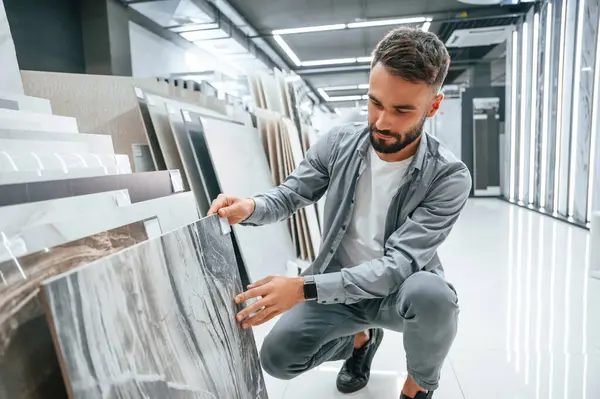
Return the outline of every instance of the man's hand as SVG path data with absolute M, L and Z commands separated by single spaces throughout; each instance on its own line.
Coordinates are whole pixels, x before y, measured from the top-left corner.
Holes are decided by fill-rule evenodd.
M 253 199 L 249 198 L 243 198 L 231 196 L 227 196 L 221 193 L 212 203 L 208 213 L 210 215 L 218 213 L 220 217 L 223 217 L 228 219 L 229 224 L 237 224 L 242 222 L 251 216 L 255 209 L 255 203 Z
M 304 295 L 304 279 L 301 277 L 296 278 L 278 277 L 270 276 L 262 280 L 248 286 L 249 290 L 239 295 L 235 299 L 235 303 L 239 304 L 252 298 L 263 297 L 237 314 L 237 320 L 242 323 L 244 329 L 262 324 L 292 308 L 305 300 Z M 257 313 L 250 317 L 252 313 Z

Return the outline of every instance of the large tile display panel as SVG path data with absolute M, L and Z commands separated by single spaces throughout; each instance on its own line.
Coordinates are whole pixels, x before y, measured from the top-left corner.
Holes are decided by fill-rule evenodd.
M 579 79 L 579 84 L 575 89 L 577 96 L 574 100 L 579 102 L 573 105 L 578 112 L 573 116 L 572 133 L 575 137 L 571 144 L 571 156 L 575 156 L 574 170 L 570 172 L 573 195 L 573 207 L 569 211 L 577 222 L 587 223 L 587 207 L 589 172 L 590 143 L 591 133 L 593 90 L 596 48 L 597 43 L 595 39 L 598 31 L 599 0 L 587 0 L 580 3 L 578 21 L 576 41 L 580 47 L 581 54 L 580 58 L 575 60 L 576 64 L 575 74 Z
M 242 290 L 230 235 L 217 216 L 212 216 L 163 236 L 159 239 L 148 241 L 47 281 L 42 289 L 66 384 L 71 398 L 138 397 L 163 398 L 216 398 L 257 399 L 268 398 L 253 336 L 251 330 L 242 330 L 234 318 L 240 307 L 234 305 L 233 298 Z
M 262 193 L 274 187 L 270 171 L 258 132 L 254 129 L 238 124 L 202 117 L 196 114 L 183 111 L 186 125 L 200 168 L 209 199 L 214 200 L 219 193 L 247 197 Z M 260 227 L 234 226 L 235 235 L 239 242 L 241 253 L 251 280 L 257 280 L 271 274 L 278 275 L 285 274 L 287 262 L 296 258 L 290 235 L 285 221 Z
M 131 164 L 134 164 L 132 144 L 147 144 L 142 118 L 139 110 L 137 98 L 134 91 L 134 86 L 146 87 L 161 93 L 167 90 L 166 83 L 160 83 L 150 78 L 145 79 L 128 77 L 73 74 L 46 72 L 22 71 L 25 94 L 49 99 L 55 114 L 77 118 L 80 131 L 104 134 L 112 136 L 116 153 L 129 155 Z
M 94 153 L 101 153 L 114 154 L 114 148 L 111 136 L 104 135 L 80 133 L 76 134 L 61 132 L 35 131 L 9 130 L 5 129 L 0 129 L 0 139 L 26 140 L 60 142 L 74 142 L 87 144 L 87 152 Z M 61 150 L 59 146 L 54 152 L 73 152 L 68 150 Z M 37 151 L 28 146 L 22 150 Z
M 44 114 L 52 114 L 52 111 L 50 101 L 46 99 L 38 98 L 15 93 L 8 92 L 4 91 L 0 91 L 0 99 L 5 100 L 16 102 L 18 110 Z
M 58 180 L 54 181 L 26 183 L 7 185 L 0 185 L 0 207 L 12 205 L 85 195 L 109 191 L 124 190 L 128 191 L 131 203 L 134 203 L 167 196 L 181 191 L 181 176 L 175 171 L 159 171 L 153 172 L 94 177 L 86 178 Z
M 60 399 L 67 396 L 57 357 L 39 293 L 39 287 L 43 280 L 71 270 L 79 266 L 144 241 L 148 238 L 144 223 L 138 222 L 74 241 L 25 256 L 1 262 L 2 282 L 0 286 L 0 382 L 0 398 L 21 398 L 25 399 L 44 398 Z
M 2 0 L 0 0 L 0 90 L 22 94 L 23 94 L 23 88 L 14 44 L 11 33 L 10 27 Z
M 9 258 L 11 254 L 16 256 L 30 253 L 78 239 L 130 223 L 145 220 L 156 220 L 157 229 L 152 231 L 168 232 L 189 224 L 198 220 L 198 214 L 193 194 L 188 192 L 176 194 L 170 196 L 107 209 L 103 211 L 99 211 L 92 207 L 86 210 L 80 210 L 79 214 L 66 215 L 60 218 L 56 215 L 48 215 L 43 222 L 33 223 L 31 228 L 20 227 L 12 230 L 5 230 L 4 234 L 6 238 L 4 246 L 0 247 L 0 260 Z M 85 219 L 85 223 L 80 222 Z
M 4 129 L 47 131 L 78 133 L 77 119 L 63 116 L 42 114 L 6 109 L 0 109 L 0 125 Z

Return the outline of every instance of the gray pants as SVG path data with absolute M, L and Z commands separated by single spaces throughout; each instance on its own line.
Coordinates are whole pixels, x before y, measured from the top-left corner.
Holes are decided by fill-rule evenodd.
M 429 390 L 437 389 L 442 366 L 457 332 L 458 305 L 456 293 L 451 285 L 438 275 L 427 272 L 418 272 L 407 279 L 397 292 L 384 299 L 366 300 L 352 305 L 336 304 L 325 305 L 314 302 L 301 303 L 283 315 L 265 339 L 260 354 L 264 370 L 275 378 L 291 379 L 325 362 L 348 359 L 353 352 L 355 334 L 375 326 L 404 333 L 404 347 L 407 357 L 408 373 L 422 387 Z

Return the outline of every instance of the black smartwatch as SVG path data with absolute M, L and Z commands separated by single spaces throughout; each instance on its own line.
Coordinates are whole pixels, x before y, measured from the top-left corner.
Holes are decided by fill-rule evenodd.
M 304 276 L 304 298 L 308 301 L 316 301 L 318 296 L 316 284 L 314 280 L 314 277 L 310 276 L 306 276 L 305 278 Z

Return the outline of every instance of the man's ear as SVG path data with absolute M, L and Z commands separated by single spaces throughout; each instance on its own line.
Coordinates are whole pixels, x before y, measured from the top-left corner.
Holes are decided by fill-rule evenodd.
M 437 94 L 432 103 L 431 109 L 430 110 L 427 115 L 428 118 L 435 116 L 439 109 L 442 101 L 443 101 L 444 95 L 443 93 L 438 93 L 440 94 Z

